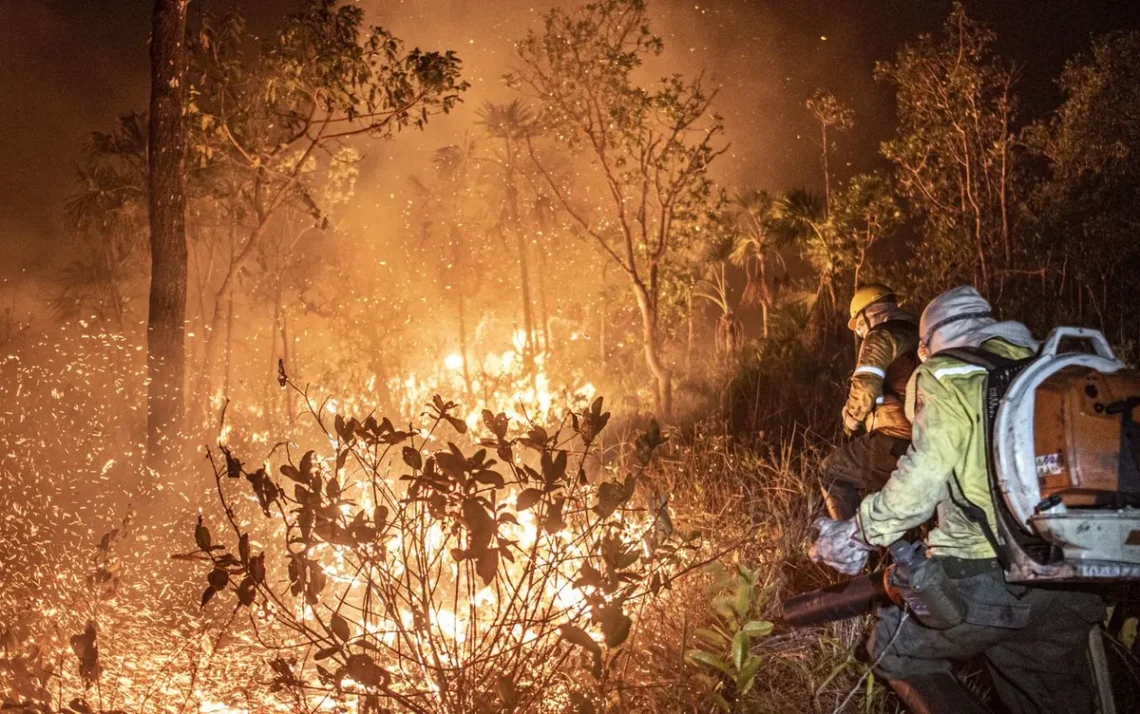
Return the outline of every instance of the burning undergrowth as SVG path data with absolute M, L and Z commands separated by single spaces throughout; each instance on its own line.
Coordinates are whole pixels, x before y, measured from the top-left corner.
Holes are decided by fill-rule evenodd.
M 531 373 L 511 412 L 481 411 L 477 419 L 457 404 L 433 395 L 422 415 L 408 424 L 375 415 L 353 416 L 288 384 L 309 416 L 308 432 L 320 436 L 301 448 L 284 441 L 255 456 L 225 443 L 207 451 L 213 470 L 214 504 L 204 501 L 193 533 L 196 549 L 169 558 L 169 551 L 190 540 L 168 530 L 184 517 L 140 528 L 130 512 L 93 547 L 56 570 L 58 595 L 34 598 L 34 582 L 4 604 L 3 664 L 6 706 L 32 711 L 295 711 L 428 712 L 589 710 L 615 695 L 629 666 L 627 641 L 638 633 L 638 613 L 667 594 L 673 580 L 692 569 L 702 543 L 697 533 L 675 529 L 667 498 L 643 475 L 663 437 L 654 429 L 637 440 L 628 469 L 602 461 L 597 444 L 611 416 L 596 397 L 545 425 L 535 418 L 556 411 L 535 398 L 544 383 Z

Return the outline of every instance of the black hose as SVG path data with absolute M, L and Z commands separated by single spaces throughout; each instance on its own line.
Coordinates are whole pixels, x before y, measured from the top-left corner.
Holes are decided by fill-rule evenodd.
M 784 600 L 782 604 L 784 623 L 796 627 L 810 626 L 870 613 L 878 603 L 887 602 L 888 598 L 882 570 L 857 577 L 845 582 L 801 594 Z

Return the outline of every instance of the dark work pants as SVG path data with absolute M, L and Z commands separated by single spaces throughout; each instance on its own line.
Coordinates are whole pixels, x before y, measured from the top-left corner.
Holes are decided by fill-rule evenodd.
M 951 672 L 951 662 L 984 657 L 992 675 L 997 693 L 1011 714 L 1084 714 L 1093 712 L 1093 697 L 1086 654 L 1090 629 L 1105 617 L 1102 598 L 1088 593 L 1007 584 L 996 562 L 988 572 L 954 580 L 967 604 L 966 621 L 947 630 L 931 630 L 910 617 L 900 624 L 901 610 L 894 606 L 883 609 L 869 645 L 873 661 L 881 656 L 876 671 L 887 680 L 905 680 L 922 675 Z
M 880 490 L 885 484 L 898 461 L 905 453 L 910 444 L 909 440 L 890 436 L 877 431 L 852 438 L 843 443 L 822 462 L 822 486 L 831 519 L 846 520 L 854 516 L 864 495 Z

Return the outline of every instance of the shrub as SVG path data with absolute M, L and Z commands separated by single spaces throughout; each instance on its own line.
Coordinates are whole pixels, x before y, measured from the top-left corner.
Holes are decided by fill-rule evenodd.
M 463 441 L 468 425 L 456 415 L 458 405 L 435 396 L 417 424 L 398 429 L 388 418 L 345 418 L 306 398 L 310 416 L 327 438 L 327 456 L 311 449 L 295 460 L 287 447 L 276 478 L 266 464 L 250 467 L 224 447 L 210 454 L 227 537 L 218 537 L 201 517 L 195 530 L 196 551 L 185 556 L 209 565 L 202 606 L 223 596 L 245 609 L 272 657 L 273 689 L 296 703 L 357 701 L 362 712 L 591 711 L 605 700 L 633 627 L 632 604 L 658 595 L 696 551 L 697 535 L 675 533 L 665 499 L 648 491 L 643 508 L 632 506 L 641 472 L 662 440 L 655 428 L 638 438 L 638 466 L 620 478 L 594 466 L 593 446 L 610 418 L 600 397 L 581 413 L 570 413 L 553 433 L 533 423 L 517 435 L 505 414 L 482 413 L 488 437 L 471 439 L 468 449 L 443 440 L 446 432 Z M 249 519 L 257 510 L 271 527 L 262 532 Z M 244 480 L 245 498 L 238 497 L 238 482 Z

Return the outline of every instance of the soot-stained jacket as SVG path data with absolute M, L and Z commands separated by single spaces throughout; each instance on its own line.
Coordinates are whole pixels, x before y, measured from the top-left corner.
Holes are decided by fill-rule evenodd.
M 917 365 L 918 330 L 914 320 L 897 309 L 882 316 L 886 319 L 873 326 L 863 339 L 851 379 L 848 398 L 843 411 L 853 419 L 863 423 L 868 432 L 879 431 L 891 436 L 908 439 L 911 435 L 911 425 L 905 413 L 906 386 Z
M 864 538 L 873 545 L 888 546 L 912 528 L 924 523 L 937 513 L 937 525 L 926 538 L 930 554 L 967 559 L 994 558 L 995 554 L 981 527 L 967 516 L 961 506 L 971 503 L 982 509 L 989 517 L 991 530 L 996 527 L 987 466 L 987 439 L 984 430 L 984 390 L 986 369 L 950 357 L 935 354 L 918 368 L 913 385 L 914 423 L 912 444 L 883 488 L 861 501 L 859 520 Z M 1031 349 L 1014 345 L 998 338 L 983 343 L 982 348 L 1009 359 L 1021 359 L 1034 354 Z

